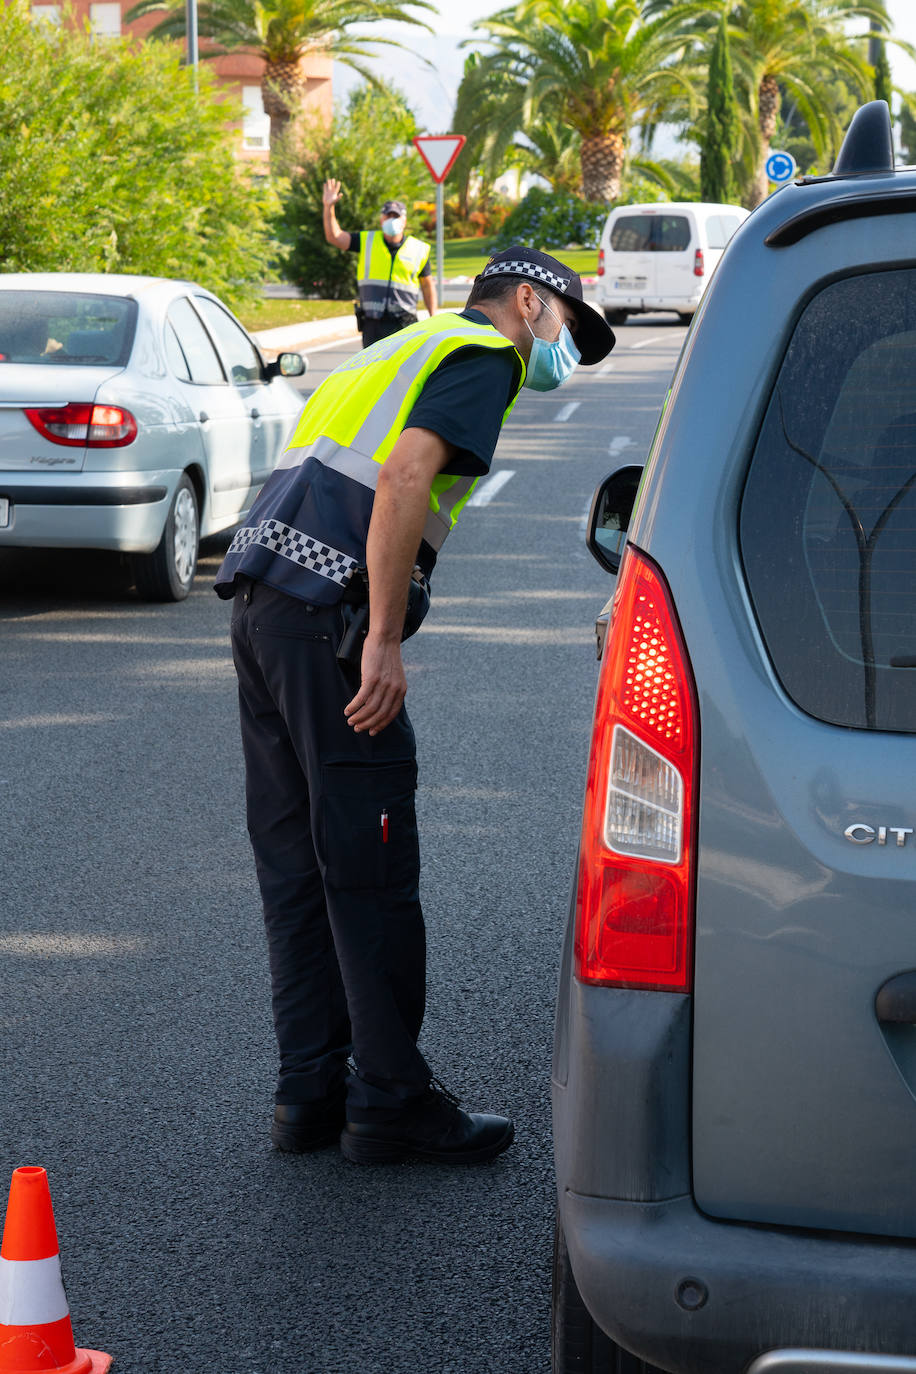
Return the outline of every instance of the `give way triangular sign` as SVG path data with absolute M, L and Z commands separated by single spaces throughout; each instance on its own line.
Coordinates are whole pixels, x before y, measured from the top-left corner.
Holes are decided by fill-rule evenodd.
M 422 135 L 414 138 L 413 142 L 428 168 L 435 182 L 439 183 L 443 182 L 454 164 L 466 140 L 464 135 Z

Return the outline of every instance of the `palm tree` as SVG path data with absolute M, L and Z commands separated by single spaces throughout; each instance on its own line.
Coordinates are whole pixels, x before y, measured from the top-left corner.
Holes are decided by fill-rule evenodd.
M 711 42 L 723 12 L 729 19 L 728 34 L 737 82 L 744 90 L 744 102 L 754 143 L 754 163 L 746 203 L 751 209 L 767 197 L 768 185 L 765 167 L 779 118 L 783 94 L 789 95 L 809 131 L 818 157 L 827 158 L 840 143 L 842 132 L 830 86 L 840 77 L 859 100 L 869 98 L 874 75 L 866 60 L 862 38 L 851 36 L 850 21 L 863 18 L 871 21 L 878 33 L 886 34 L 890 26 L 884 0 L 720 0 L 719 5 L 706 0 L 671 5 L 670 0 L 651 0 L 649 12 L 677 18 L 679 26 L 694 24 L 696 33 Z
M 201 37 L 211 40 L 203 57 L 212 58 L 241 48 L 258 54 L 266 63 L 261 84 L 264 109 L 269 116 L 271 151 L 273 157 L 305 90 L 300 62 L 309 54 L 323 54 L 354 68 L 374 84 L 376 77 L 363 66 L 363 60 L 372 56 L 375 43 L 403 46 L 396 40 L 353 33 L 360 26 L 387 20 L 430 27 L 409 11 L 417 8 L 437 13 L 431 0 L 407 0 L 403 5 L 394 0 L 200 0 L 197 28 Z M 126 17 L 130 20 L 162 10 L 166 16 L 152 31 L 152 37 L 180 39 L 186 35 L 185 0 L 139 0 Z
M 612 201 L 618 198 L 631 135 L 638 121 L 656 124 L 675 101 L 685 102 L 692 113 L 696 108 L 695 72 L 684 62 L 689 41 L 667 15 L 647 20 L 641 0 L 525 0 L 515 9 L 505 9 L 474 26 L 487 32 L 495 47 L 489 59 L 523 88 L 523 125 L 530 127 L 543 109 L 579 134 L 582 189 L 585 199 Z

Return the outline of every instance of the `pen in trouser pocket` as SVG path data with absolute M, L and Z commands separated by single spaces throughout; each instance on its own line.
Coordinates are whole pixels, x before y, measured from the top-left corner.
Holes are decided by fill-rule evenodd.
M 383 809 L 380 816 L 381 842 L 387 845 L 389 837 L 389 817 L 387 809 Z

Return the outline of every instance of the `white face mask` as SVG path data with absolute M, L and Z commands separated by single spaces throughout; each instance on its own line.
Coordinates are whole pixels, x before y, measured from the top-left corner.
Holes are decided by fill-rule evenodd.
M 382 230 L 386 237 L 396 239 L 402 235 L 406 224 L 406 217 L 389 218 L 384 220 L 382 224 Z

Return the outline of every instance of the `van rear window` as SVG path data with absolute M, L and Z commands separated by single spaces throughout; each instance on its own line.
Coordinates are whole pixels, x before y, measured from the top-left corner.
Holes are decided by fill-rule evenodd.
M 863 274 L 829 285 L 811 300 L 800 317 L 775 385 L 749 470 L 740 512 L 740 545 L 751 597 L 774 668 L 789 695 L 803 710 L 825 721 L 856 728 L 916 732 L 916 369 L 916 269 Z
M 686 215 L 657 215 L 635 214 L 622 216 L 616 220 L 611 232 L 610 248 L 616 252 L 659 252 L 684 251 L 688 248 L 691 238 L 691 227 Z

